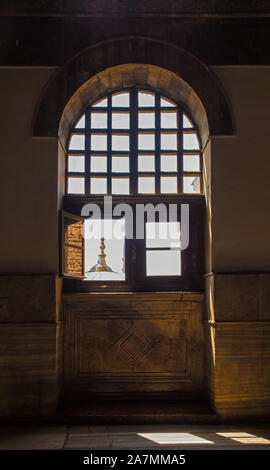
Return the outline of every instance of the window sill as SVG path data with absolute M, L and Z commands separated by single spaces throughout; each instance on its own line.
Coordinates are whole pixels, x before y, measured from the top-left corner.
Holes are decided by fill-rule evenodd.
M 204 299 L 204 293 L 200 292 L 134 292 L 88 292 L 86 293 L 65 293 L 63 296 L 63 300 L 69 302 L 84 301 L 96 299 L 104 299 L 105 295 L 107 300 L 114 299 L 114 301 L 117 296 L 117 301 L 125 300 L 129 297 L 133 300 L 146 300 L 157 301 L 164 300 L 188 302 L 202 302 Z

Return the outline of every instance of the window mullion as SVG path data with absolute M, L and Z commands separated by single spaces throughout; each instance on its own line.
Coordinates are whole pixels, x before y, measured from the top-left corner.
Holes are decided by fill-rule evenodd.
M 91 139 L 91 115 L 89 109 L 87 109 L 85 113 L 85 192 L 86 194 L 90 194 L 90 165 Z
M 161 138 L 160 131 L 160 95 L 157 93 L 155 93 L 155 192 L 156 194 L 160 194 L 160 142 Z
M 177 134 L 177 171 L 178 169 L 177 178 L 177 183 L 178 189 L 177 189 L 179 194 L 183 193 L 183 113 L 182 109 L 178 108 L 177 113 L 177 123 L 178 127 Z
M 112 96 L 110 93 L 108 96 L 108 107 L 107 134 L 107 192 L 108 194 L 112 194 Z
M 137 184 L 138 179 L 137 174 L 138 176 L 138 97 L 137 90 L 134 88 L 130 90 L 130 194 L 137 194 L 138 190 L 138 182 Z

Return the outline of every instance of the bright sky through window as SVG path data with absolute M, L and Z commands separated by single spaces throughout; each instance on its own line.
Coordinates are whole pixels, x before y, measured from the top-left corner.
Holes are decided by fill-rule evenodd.
M 134 89 L 125 90 L 110 94 L 87 108 L 71 130 L 68 148 L 67 181 L 67 186 L 66 190 L 68 194 L 91 194 L 95 195 L 113 194 L 117 195 L 140 194 L 200 194 L 201 188 L 200 140 L 197 131 L 190 118 L 178 105 L 154 92 Z M 120 180 L 124 175 L 128 178 Z

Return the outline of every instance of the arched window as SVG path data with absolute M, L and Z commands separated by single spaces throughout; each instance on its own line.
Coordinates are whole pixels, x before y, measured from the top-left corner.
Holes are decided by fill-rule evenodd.
M 191 120 L 181 107 L 157 93 L 134 88 L 116 93 L 112 93 L 89 106 L 72 128 L 68 148 L 67 181 L 67 194 L 106 194 L 117 195 L 154 194 L 198 194 L 202 192 L 201 173 L 200 139 L 197 131 Z
M 202 290 L 202 242 L 203 224 L 202 169 L 200 136 L 189 115 L 180 105 L 154 91 L 133 87 L 108 94 L 86 107 L 71 129 L 67 146 L 66 179 L 66 194 L 64 199 L 62 271 L 66 277 L 82 279 L 86 282 L 68 280 L 65 284 L 76 290 L 89 290 L 112 289 L 117 290 Z M 98 204 L 103 221 L 81 218 L 83 205 L 94 202 Z M 182 215 L 184 205 L 188 210 L 188 243 L 183 249 Z M 142 212 L 142 208 L 150 204 L 154 207 L 161 207 L 166 213 L 161 222 L 161 212 L 153 210 L 149 219 L 148 209 Z M 106 214 L 104 196 L 112 196 L 112 215 Z M 141 211 L 142 227 L 138 229 L 138 205 Z M 106 226 L 110 223 L 113 236 L 106 236 Z M 171 222 L 170 209 L 174 205 L 176 218 Z M 115 230 L 123 234 L 122 238 L 114 236 Z M 128 203 L 132 214 L 122 206 Z M 89 237 L 89 232 L 95 232 L 95 237 Z M 81 236 L 82 224 L 85 237 Z M 132 237 L 129 229 L 132 224 Z

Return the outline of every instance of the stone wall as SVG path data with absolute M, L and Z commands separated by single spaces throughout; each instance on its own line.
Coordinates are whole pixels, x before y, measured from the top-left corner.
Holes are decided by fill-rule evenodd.
M 223 420 L 227 420 L 260 417 L 266 419 L 270 414 L 270 278 L 269 274 L 217 274 L 206 277 L 207 306 L 207 327 L 208 341 L 207 362 L 209 395 L 214 408 Z
M 0 283 L 0 420 L 7 420 L 47 419 L 55 415 L 56 410 L 62 385 L 62 367 L 63 333 L 61 303 L 61 281 L 54 276 L 0 276 Z

